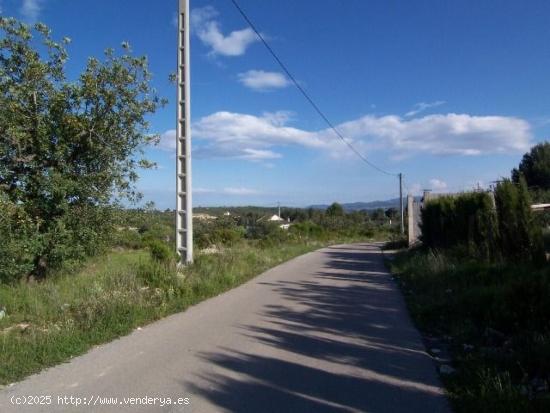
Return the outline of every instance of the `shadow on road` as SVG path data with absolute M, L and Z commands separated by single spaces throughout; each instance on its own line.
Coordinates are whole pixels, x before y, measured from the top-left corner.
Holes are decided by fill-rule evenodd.
M 292 280 L 269 284 L 273 294 L 282 296 L 281 305 L 265 306 L 259 325 L 242 325 L 241 330 L 251 343 L 260 343 L 268 349 L 260 353 L 224 348 L 214 353 L 200 354 L 203 358 L 213 365 L 223 368 L 225 373 L 201 377 L 209 386 L 197 386 L 192 383 L 185 383 L 193 391 L 225 410 L 239 412 L 338 412 L 343 411 L 394 412 L 443 412 L 449 409 L 441 392 L 433 364 L 425 353 L 418 334 L 410 322 L 401 297 L 383 265 L 378 249 L 369 245 L 348 247 L 332 247 L 324 251 L 326 265 L 319 271 L 305 276 L 287 277 Z

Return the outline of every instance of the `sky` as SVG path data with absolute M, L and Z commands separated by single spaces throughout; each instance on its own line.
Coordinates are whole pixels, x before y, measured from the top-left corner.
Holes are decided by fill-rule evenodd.
M 508 176 L 531 146 L 550 137 L 550 2 L 543 0 L 518 1 L 500 0 L 426 1 L 392 0 L 239 0 L 239 3 L 295 77 L 340 132 L 365 157 L 384 170 L 404 175 L 405 192 L 419 193 L 423 188 L 441 192 L 464 190 Z M 300 206 L 323 203 L 383 200 L 398 197 L 398 179 L 367 166 L 331 131 L 278 66 L 229 0 L 191 0 L 191 71 L 193 170 L 193 200 L 195 206 L 233 205 Z M 128 40 L 135 54 L 148 56 L 154 87 L 171 103 L 151 117 L 151 132 L 161 135 L 159 146 L 146 148 L 146 154 L 159 165 L 155 170 L 141 171 L 138 188 L 161 209 L 175 207 L 175 87 L 167 79 L 176 69 L 176 30 L 177 0 L 0 0 L 0 13 L 30 22 L 46 22 L 56 38 L 70 37 L 68 73 L 75 78 L 83 68 L 88 56 L 100 56 L 103 50 Z

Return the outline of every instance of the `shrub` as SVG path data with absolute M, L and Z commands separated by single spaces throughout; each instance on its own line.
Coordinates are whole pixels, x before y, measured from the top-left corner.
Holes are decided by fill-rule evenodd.
M 254 239 L 265 239 L 269 238 L 274 239 L 279 237 L 283 231 L 277 223 L 269 221 L 266 221 L 257 223 L 249 228 L 247 232 L 247 238 Z
M 167 245 L 161 241 L 157 240 L 149 240 L 148 245 L 150 250 L 151 256 L 155 261 L 160 262 L 169 262 L 172 257 L 173 257 L 173 253 L 171 249 Z
M 112 245 L 116 247 L 120 247 L 128 249 L 139 249 L 144 248 L 144 243 L 141 235 L 136 231 L 128 230 L 130 229 L 121 228 L 115 232 L 112 236 Z
M 202 249 L 215 245 L 233 246 L 242 239 L 244 238 L 246 232 L 244 227 L 238 226 L 233 219 L 222 218 L 214 221 L 206 222 L 196 222 L 194 229 L 194 241 L 197 246 L 197 248 Z
M 146 229 L 144 232 L 139 231 L 139 232 L 145 242 L 149 242 L 151 240 L 156 240 L 168 242 L 174 240 L 175 232 L 172 227 L 162 224 L 154 224 Z
M 308 238 L 317 239 L 323 239 L 326 235 L 326 231 L 321 226 L 310 221 L 306 221 L 295 224 L 290 227 L 289 232 L 296 235 Z

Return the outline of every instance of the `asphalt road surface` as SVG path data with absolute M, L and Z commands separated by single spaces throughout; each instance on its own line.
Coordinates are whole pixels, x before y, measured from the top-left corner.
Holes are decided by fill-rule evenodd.
M 240 287 L 136 331 L 128 336 L 95 348 L 86 354 L 0 391 L 0 412 L 201 412 L 289 413 L 294 412 L 448 412 L 449 408 L 431 358 L 426 353 L 419 334 L 410 321 L 402 296 L 384 266 L 380 251 L 374 243 L 334 246 L 304 255 L 268 271 Z

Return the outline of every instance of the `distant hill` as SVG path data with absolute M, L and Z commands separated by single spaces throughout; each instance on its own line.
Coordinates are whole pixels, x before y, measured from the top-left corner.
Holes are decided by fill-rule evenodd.
M 399 208 L 399 198 L 398 198 L 382 201 L 363 202 L 347 203 L 342 204 L 345 211 L 349 212 L 353 211 L 366 210 L 373 210 L 381 208 L 383 209 L 394 208 Z M 309 208 L 324 210 L 327 209 L 329 205 L 313 205 Z
M 227 206 L 205 207 L 198 206 L 193 209 L 195 213 L 203 213 L 216 216 L 221 216 L 227 211 L 239 215 L 244 215 L 248 213 L 252 213 L 260 215 L 267 215 L 277 213 L 277 207 L 239 206 Z M 399 198 L 380 201 L 347 203 L 341 204 L 346 212 L 365 210 L 370 211 L 381 208 L 385 210 L 389 208 L 399 208 Z M 288 207 L 281 204 L 281 210 L 290 209 L 306 209 L 311 208 L 321 210 L 326 210 L 329 205 L 319 204 L 303 208 L 301 207 Z M 406 197 L 404 200 L 406 208 Z

